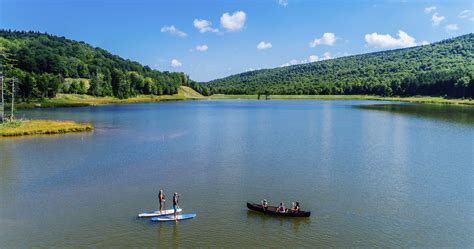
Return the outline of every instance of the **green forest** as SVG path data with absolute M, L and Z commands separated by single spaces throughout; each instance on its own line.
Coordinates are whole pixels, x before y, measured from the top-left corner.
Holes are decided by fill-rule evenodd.
M 0 30 L 0 51 L 1 69 L 6 79 L 6 97 L 11 96 L 10 85 L 15 77 L 17 82 L 15 94 L 21 99 L 40 98 L 50 98 L 55 97 L 57 93 L 68 93 L 87 94 L 95 96 L 114 96 L 118 98 L 126 98 L 142 94 L 165 95 L 176 93 L 180 85 L 193 86 L 205 92 L 202 87 L 183 73 L 171 72 L 161 72 L 142 65 L 137 62 L 126 60 L 103 49 L 93 47 L 83 42 L 79 42 L 60 37 L 38 32 L 24 32 L 5 30 Z
M 65 93 L 88 94 L 94 96 L 112 96 L 123 99 L 142 94 L 163 95 L 175 94 L 180 85 L 189 86 L 204 95 L 218 94 L 315 95 L 367 94 L 385 96 L 413 96 L 417 95 L 438 96 L 453 98 L 474 98 L 474 34 L 469 34 L 423 46 L 350 56 L 304 64 L 247 72 L 204 83 L 197 83 L 181 72 L 161 72 L 136 62 L 124 59 L 101 48 L 95 48 L 87 44 L 44 33 L 0 30 L 0 50 L 1 70 L 6 78 L 6 97 L 11 96 L 9 86 L 14 76 L 17 80 L 16 96 L 23 100 L 49 98 L 55 97 L 57 93 Z
M 203 83 L 203 85 L 209 87 L 212 93 L 229 94 L 270 94 L 305 95 L 366 94 L 386 96 L 413 96 L 418 95 L 452 97 L 457 98 L 474 98 L 474 34 L 468 34 L 462 36 L 423 46 L 350 56 L 310 63 L 270 69 L 251 71 Z

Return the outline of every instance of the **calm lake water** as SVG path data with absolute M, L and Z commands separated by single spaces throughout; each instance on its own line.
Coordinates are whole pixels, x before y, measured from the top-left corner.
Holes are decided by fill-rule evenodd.
M 31 118 L 68 119 L 93 123 L 97 130 L 92 133 L 0 139 L 0 248 L 36 247 L 116 247 L 173 246 L 262 247 L 304 247 L 325 246 L 348 247 L 474 247 L 474 108 L 403 104 L 368 101 L 280 101 L 224 100 L 220 101 L 190 101 L 147 104 L 51 109 L 20 111 L 19 116 Z M 157 193 L 160 188 L 164 188 L 169 208 L 173 191 L 181 192 L 181 206 L 186 213 L 197 213 L 196 219 L 176 223 L 153 223 L 146 219 L 137 219 L 136 214 L 158 208 Z M 311 218 L 295 219 L 268 217 L 246 210 L 246 201 L 259 202 L 264 197 L 272 204 L 282 201 L 289 205 L 296 200 L 301 201 L 302 209 L 312 211 Z

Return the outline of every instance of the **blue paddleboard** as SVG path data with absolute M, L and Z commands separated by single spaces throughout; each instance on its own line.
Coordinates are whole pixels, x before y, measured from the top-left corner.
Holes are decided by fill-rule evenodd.
M 175 221 L 175 219 L 174 215 L 165 215 L 167 216 L 154 217 L 150 219 L 153 221 L 161 222 L 170 221 Z M 195 215 L 197 214 L 179 214 L 181 215 L 176 215 L 176 220 L 180 220 L 191 219 L 197 216 Z

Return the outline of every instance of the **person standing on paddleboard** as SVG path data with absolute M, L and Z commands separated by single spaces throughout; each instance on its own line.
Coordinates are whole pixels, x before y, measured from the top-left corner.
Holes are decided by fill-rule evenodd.
M 161 213 L 162 213 L 165 200 L 165 196 L 162 189 L 161 191 L 160 189 L 159 193 L 158 198 L 159 196 L 160 212 Z
M 178 204 L 179 200 L 178 201 L 178 196 L 177 192 L 174 192 L 173 199 L 173 203 L 174 217 L 176 221 L 177 219 L 176 220 L 177 216 L 176 218 L 177 209 L 179 208 Z

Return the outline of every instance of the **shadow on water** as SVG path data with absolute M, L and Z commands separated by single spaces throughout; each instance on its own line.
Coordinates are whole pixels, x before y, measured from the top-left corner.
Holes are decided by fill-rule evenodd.
M 262 229 L 266 229 L 276 225 L 283 226 L 288 225 L 286 224 L 291 224 L 292 228 L 295 233 L 299 232 L 302 225 L 308 225 L 311 223 L 309 217 L 283 217 L 266 215 L 264 214 L 249 210 L 247 210 L 247 221 L 253 222 L 260 223 Z
M 354 105 L 353 108 L 368 110 L 388 112 L 405 115 L 413 116 L 418 118 L 435 119 L 441 121 L 461 124 L 465 125 L 474 126 L 474 107 L 464 106 L 439 105 L 413 104 L 384 104 L 362 105 Z

